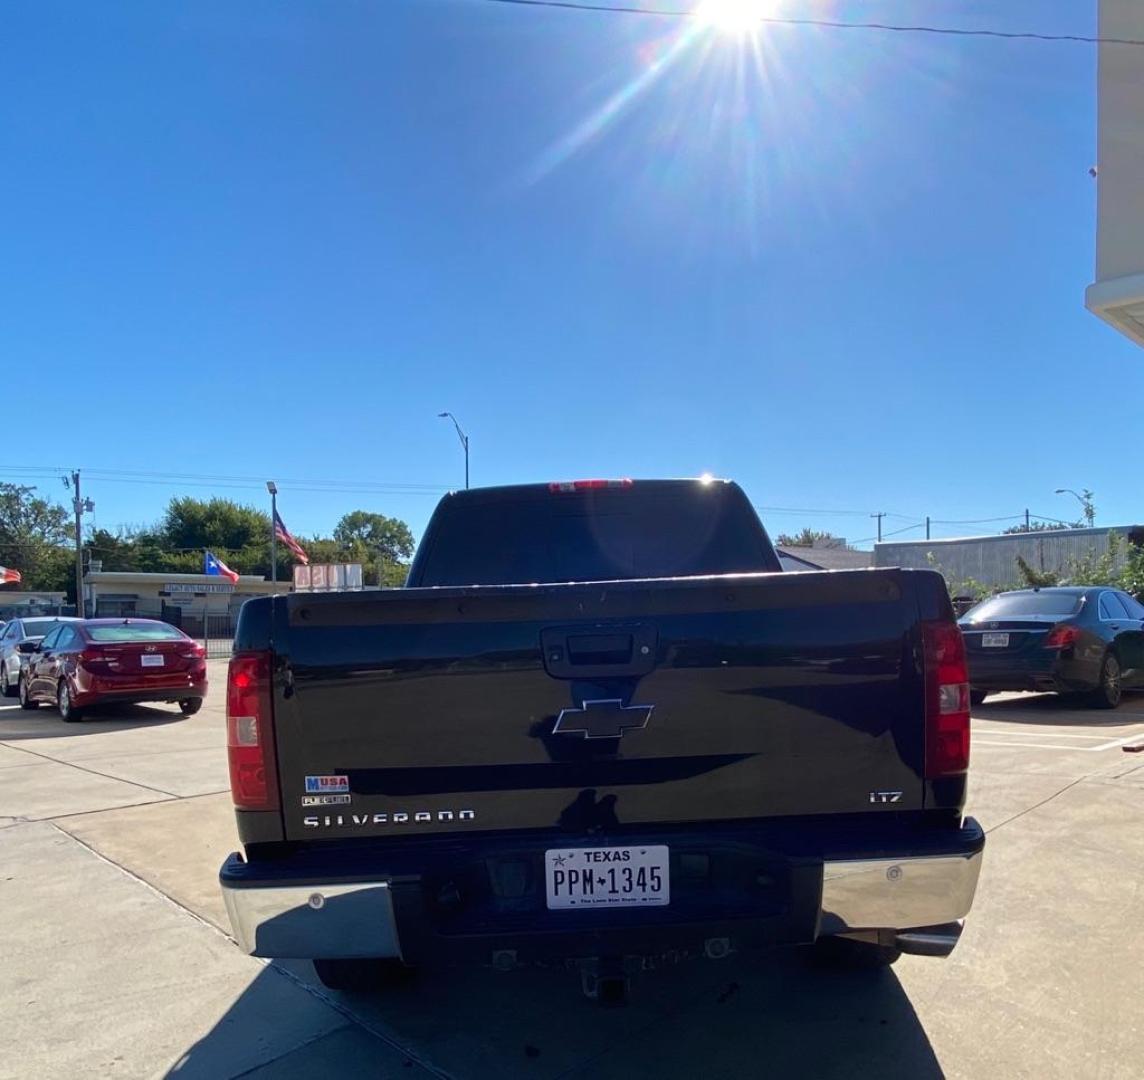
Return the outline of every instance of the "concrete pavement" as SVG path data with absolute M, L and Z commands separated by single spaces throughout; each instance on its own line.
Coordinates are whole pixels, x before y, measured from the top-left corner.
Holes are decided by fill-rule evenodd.
M 1138 1076 L 1144 1056 L 1144 937 L 1131 929 L 1144 923 L 1144 761 L 1113 744 L 1144 736 L 1144 698 L 1133 698 L 1114 714 L 1073 711 L 1050 699 L 1025 696 L 992 700 L 977 711 L 970 808 L 991 832 L 981 887 L 964 938 L 949 961 L 904 957 L 893 970 L 873 975 L 826 975 L 787 953 L 686 965 L 644 976 L 629 1008 L 603 1011 L 581 1000 L 576 977 L 563 971 L 427 973 L 411 987 L 367 997 L 330 993 L 316 984 L 307 964 L 267 964 L 240 954 L 230 941 L 214 875 L 223 856 L 235 846 L 223 748 L 222 665 L 212 664 L 215 688 L 204 711 L 189 720 L 158 707 L 67 726 L 43 709 L 31 714 L 0 701 L 0 1015 L 2 1038 L 17 1051 L 0 1054 L 0 1077 L 257 1077 L 372 1076 L 542 1077 L 739 1076 L 781 1072 L 818 1076 Z

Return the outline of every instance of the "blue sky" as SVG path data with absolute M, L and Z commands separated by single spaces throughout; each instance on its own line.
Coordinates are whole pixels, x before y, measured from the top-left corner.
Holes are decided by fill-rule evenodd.
M 0 479 L 26 479 L 22 468 L 84 467 L 100 526 L 153 521 L 172 494 L 220 494 L 261 503 L 266 497 L 252 481 L 175 485 L 170 474 L 279 478 L 281 511 L 294 532 L 328 531 L 342 512 L 362 506 L 405 518 L 419 532 L 441 490 L 462 481 L 461 447 L 438 411 L 453 409 L 471 435 L 474 484 L 595 476 L 731 475 L 759 505 L 817 511 L 764 514 L 773 533 L 810 524 L 861 540 L 875 531 L 869 512 L 887 510 L 886 531 L 921 521 L 1074 512 L 1055 487 L 1094 488 L 1101 523 L 1144 519 L 1131 466 L 1143 369 L 1141 353 L 1082 309 L 1094 247 L 1095 47 L 772 27 L 752 41 L 695 31 L 682 21 L 513 7 L 474 0 L 204 0 L 178 5 L 17 0 L 8 5 L 0 59 L 0 336 L 8 393 L 25 400 L 24 421 L 8 420 Z M 1065 0 L 917 0 L 860 4 L 779 0 L 780 12 L 1092 34 L 1096 4 Z M 935 536 L 990 530 L 991 526 L 934 526 Z

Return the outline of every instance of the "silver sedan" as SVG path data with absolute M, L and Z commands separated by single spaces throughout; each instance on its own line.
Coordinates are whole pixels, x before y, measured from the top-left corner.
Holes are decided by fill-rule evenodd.
M 7 697 L 17 696 L 21 669 L 26 659 L 16 648 L 23 641 L 39 642 L 57 623 L 81 621 L 73 617 L 55 616 L 37 616 L 25 618 L 15 618 L 8 622 L 0 634 L 0 693 Z

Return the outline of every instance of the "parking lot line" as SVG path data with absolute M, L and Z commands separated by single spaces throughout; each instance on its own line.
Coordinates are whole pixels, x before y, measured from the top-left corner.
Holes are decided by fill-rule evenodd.
M 1076 752 L 1101 752 L 1118 748 L 1124 745 L 1138 741 L 1142 737 L 1139 731 L 1122 738 L 1106 741 L 1096 746 L 1085 746 L 1043 742 L 993 741 L 989 738 L 974 738 L 971 743 L 975 747 L 986 746 L 1027 749 L 1031 750 L 1052 749 L 1068 750 Z M 1062 736 L 1045 733 L 1050 737 L 1062 737 Z M 989 732 L 990 736 L 1004 733 Z
M 1107 736 L 1102 734 L 1075 733 L 1060 731 L 1014 731 L 998 728 L 978 728 L 983 735 L 1034 739 L 1057 738 L 1080 739 L 1099 741 L 1106 740 Z

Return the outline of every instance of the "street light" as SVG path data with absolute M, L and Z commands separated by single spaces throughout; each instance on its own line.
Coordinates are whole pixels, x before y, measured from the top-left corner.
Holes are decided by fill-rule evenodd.
M 275 481 L 266 481 L 267 490 L 271 497 L 272 510 L 271 533 L 271 568 L 272 572 L 271 580 L 276 583 L 277 577 L 277 525 L 276 496 L 278 491 Z
M 1081 494 L 1072 489 L 1055 489 L 1055 494 L 1059 495 L 1066 494 L 1071 494 L 1080 502 L 1087 525 L 1092 528 L 1094 521 L 1094 510 L 1092 504 L 1092 493 L 1086 490 L 1086 495 Z
M 465 459 L 465 485 L 466 491 L 469 487 L 469 438 L 463 431 L 455 416 L 449 411 L 438 413 L 438 418 L 447 418 L 452 420 L 464 451 Z

